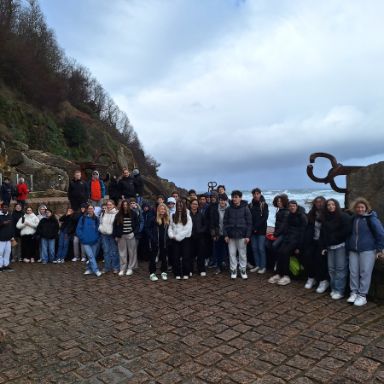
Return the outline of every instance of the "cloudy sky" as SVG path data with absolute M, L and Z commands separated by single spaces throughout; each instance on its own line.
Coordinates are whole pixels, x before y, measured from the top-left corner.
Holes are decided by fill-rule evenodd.
M 146 150 L 161 163 L 160 176 L 173 180 L 180 186 L 204 190 L 208 181 L 213 180 L 226 184 L 229 190 L 236 187 L 247 189 L 256 186 L 264 188 L 322 187 L 308 179 L 305 171 L 310 153 L 320 151 L 331 152 L 341 163 L 359 165 L 384 160 L 384 25 L 382 21 L 384 0 L 335 0 L 67 0 L 39 0 L 50 26 L 55 30 L 59 43 L 70 56 L 89 68 L 122 109 L 127 112 Z M 325 173 L 329 163 L 320 162 L 317 174 Z

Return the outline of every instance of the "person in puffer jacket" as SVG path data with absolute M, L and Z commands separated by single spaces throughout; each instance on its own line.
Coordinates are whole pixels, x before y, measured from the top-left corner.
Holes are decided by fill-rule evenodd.
M 242 200 L 242 191 L 235 190 L 231 194 L 232 201 L 230 205 L 226 210 L 224 216 L 224 225 L 223 229 L 225 240 L 228 244 L 230 263 L 231 275 L 231 279 L 236 279 L 237 275 L 237 269 L 239 264 L 240 273 L 243 280 L 248 278 L 246 271 L 247 257 L 246 253 L 247 245 L 250 241 L 252 230 L 252 216 L 246 201 Z M 239 261 L 237 261 L 237 251 L 239 255 Z
M 33 212 L 32 207 L 27 207 L 26 212 L 19 220 L 16 225 L 17 228 L 20 229 L 21 243 L 21 253 L 23 261 L 28 263 L 30 262 L 35 263 L 36 243 L 35 235 L 37 227 L 39 223 L 39 219 L 37 217 Z
M 83 244 L 85 253 L 87 255 L 89 262 L 86 270 L 83 274 L 88 275 L 94 273 L 98 278 L 102 274 L 99 270 L 96 260 L 96 253 L 98 246 L 100 235 L 98 230 L 99 226 L 99 219 L 95 214 L 95 210 L 93 206 L 89 205 L 87 209 L 87 213 L 80 218 L 76 230 L 76 234 L 79 239 L 81 244 Z
M 104 257 L 104 272 L 110 272 L 112 269 L 114 274 L 119 273 L 120 266 L 119 259 L 119 255 L 118 251 L 117 244 L 113 235 L 113 225 L 115 217 L 118 212 L 112 200 L 108 200 L 106 204 L 106 211 L 101 213 L 100 217 L 100 221 L 99 230 L 101 234 L 101 240 L 103 249 Z
M 177 280 L 180 280 L 182 275 L 185 280 L 189 279 L 190 268 L 189 243 L 192 232 L 192 220 L 186 206 L 185 202 L 181 200 L 177 200 L 175 213 L 171 217 L 171 222 L 168 231 L 168 236 L 172 241 L 173 263 L 173 271 Z
M 357 306 L 364 306 L 367 302 L 366 296 L 368 293 L 371 281 L 372 272 L 374 267 L 377 254 L 382 254 L 384 250 L 384 231 L 383 226 L 377 216 L 376 212 L 372 211 L 370 204 L 365 198 L 359 198 L 351 204 L 350 209 L 354 214 L 352 224 L 352 232 L 347 241 L 349 253 L 350 285 L 351 293 L 346 301 Z

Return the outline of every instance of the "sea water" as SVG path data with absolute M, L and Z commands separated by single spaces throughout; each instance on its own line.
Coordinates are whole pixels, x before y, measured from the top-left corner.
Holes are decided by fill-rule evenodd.
M 262 191 L 263 196 L 268 204 L 269 209 L 268 226 L 274 226 L 275 222 L 275 217 L 276 209 L 272 203 L 275 196 L 283 193 L 287 195 L 289 200 L 296 200 L 299 205 L 303 206 L 306 210 L 308 212 L 311 207 L 312 201 L 318 196 L 324 196 L 326 199 L 333 198 L 337 200 L 342 208 L 344 207 L 344 194 L 336 192 L 330 189 L 298 189 L 280 190 L 274 189 L 272 190 L 266 190 Z M 243 200 L 246 200 L 250 203 L 252 199 L 251 191 L 243 191 Z

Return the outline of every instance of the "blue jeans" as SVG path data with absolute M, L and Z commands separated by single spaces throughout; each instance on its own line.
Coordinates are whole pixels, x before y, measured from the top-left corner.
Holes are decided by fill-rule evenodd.
M 224 239 L 224 236 L 220 236 L 215 242 L 214 240 L 214 248 L 213 246 L 214 252 L 214 260 L 217 264 L 217 268 L 222 269 L 223 267 L 223 262 L 227 259 L 228 255 L 228 248 L 227 244 Z
M 328 269 L 330 277 L 330 282 L 331 290 L 343 295 L 346 286 L 348 271 L 348 263 L 346 251 L 345 247 L 341 247 L 333 250 L 328 248 Z
M 41 244 L 40 242 L 41 250 L 41 254 L 42 262 L 45 263 L 51 262 L 54 260 L 55 256 L 55 239 L 49 239 L 41 238 Z
M 351 293 L 356 293 L 363 296 L 367 295 L 369 290 L 371 281 L 372 273 L 375 264 L 376 258 L 376 250 L 371 250 L 369 251 L 358 252 L 350 251 L 349 254 L 350 282 Z
M 265 235 L 253 234 L 252 233 L 251 242 L 252 249 L 255 265 L 261 269 L 265 269 L 266 267 L 266 240 Z
M 92 245 L 86 244 L 83 245 L 85 253 L 87 256 L 89 262 L 87 267 L 91 272 L 96 273 L 99 271 L 98 266 L 96 260 L 96 253 L 98 246 L 98 242 Z
M 120 268 L 120 264 L 119 255 L 116 242 L 112 235 L 104 235 L 104 233 L 101 237 L 102 247 L 103 247 L 104 259 L 104 266 L 105 272 L 111 271 L 111 269 L 116 270 L 114 271 L 119 271 Z
M 70 234 L 69 236 L 66 232 L 60 231 L 59 238 L 58 249 L 56 259 L 59 260 L 64 260 L 66 257 L 67 256 L 70 239 Z

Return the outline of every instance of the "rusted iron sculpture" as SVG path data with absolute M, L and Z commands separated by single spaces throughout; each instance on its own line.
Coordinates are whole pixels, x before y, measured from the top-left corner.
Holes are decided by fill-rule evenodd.
M 348 193 L 347 188 L 342 188 L 336 185 L 334 178 L 338 176 L 346 176 L 355 171 L 363 167 L 360 166 L 345 166 L 338 162 L 334 156 L 330 154 L 321 152 L 312 153 L 309 158 L 310 163 L 307 167 L 307 174 L 311 180 L 319 183 L 330 184 L 331 188 L 335 191 L 341 193 Z M 330 161 L 332 167 L 330 169 L 326 177 L 316 177 L 313 172 L 313 164 L 315 163 L 316 159 L 321 157 L 325 158 Z

